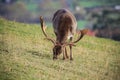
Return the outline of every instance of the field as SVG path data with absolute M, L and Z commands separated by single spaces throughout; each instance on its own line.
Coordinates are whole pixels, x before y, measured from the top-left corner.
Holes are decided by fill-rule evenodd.
M 78 44 L 77 42 L 77 46 L 73 48 L 73 56 L 74 60 L 73 61 L 67 60 L 62 60 L 62 54 L 60 55 L 58 60 L 52 60 L 52 50 L 53 44 L 46 40 L 44 40 L 44 37 L 41 30 L 40 25 L 32 24 L 26 24 L 9 21 L 4 19 L 0 18 L 0 80 L 120 80 L 120 42 L 114 41 L 109 39 L 105 39 L 93 37 L 90 37 L 86 35 Z M 47 32 L 51 37 L 55 38 L 53 31 L 51 27 L 48 27 Z

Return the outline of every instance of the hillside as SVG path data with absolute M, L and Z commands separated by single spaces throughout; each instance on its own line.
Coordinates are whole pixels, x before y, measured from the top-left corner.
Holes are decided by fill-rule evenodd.
M 73 56 L 74 60 L 73 61 L 67 60 L 62 60 L 62 55 L 60 56 L 58 60 L 54 61 L 52 59 L 52 47 L 53 47 L 52 43 L 48 42 L 49 41 L 44 40 L 44 37 L 42 33 L 39 25 L 33 25 L 14 22 L 8 21 L 4 19 L 0 18 L 0 80 L 120 80 L 120 42 L 115 41 L 107 39 L 98 38 L 86 36 L 78 43 L 77 42 L 77 46 L 73 48 Z M 54 37 L 52 30 L 52 28 L 48 28 L 47 31 L 48 34 L 51 34 L 52 37 Z

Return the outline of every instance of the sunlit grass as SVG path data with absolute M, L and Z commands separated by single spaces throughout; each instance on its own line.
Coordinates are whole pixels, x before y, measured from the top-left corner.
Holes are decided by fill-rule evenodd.
M 32 25 L 13 22 L 2 19 L 0 19 L 0 80 L 119 80 L 120 78 L 120 42 L 114 41 L 112 40 L 99 38 L 86 36 L 78 43 L 77 42 L 77 46 L 73 48 L 73 56 L 74 60 L 73 61 L 67 60 L 62 60 L 62 54 L 60 55 L 58 60 L 54 61 L 53 59 L 52 61 L 52 50 L 53 44 L 46 40 L 44 40 L 44 37 L 40 28 L 40 25 Z M 47 32 L 51 37 L 55 38 L 53 31 L 51 27 L 48 27 Z

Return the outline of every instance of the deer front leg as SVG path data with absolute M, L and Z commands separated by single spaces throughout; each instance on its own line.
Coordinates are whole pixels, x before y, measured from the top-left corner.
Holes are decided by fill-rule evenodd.
M 63 60 L 65 60 L 65 48 L 63 48 Z
M 67 59 L 69 58 L 67 54 L 67 50 L 65 46 L 65 55 Z
M 69 45 L 70 51 L 70 60 L 73 60 L 72 55 L 72 45 Z M 71 43 L 73 38 L 71 36 L 70 41 Z
M 72 55 L 72 45 L 68 46 L 70 47 L 70 60 L 73 60 Z

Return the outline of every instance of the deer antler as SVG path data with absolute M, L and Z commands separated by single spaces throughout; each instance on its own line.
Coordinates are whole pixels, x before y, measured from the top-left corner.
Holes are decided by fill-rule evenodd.
M 83 37 L 88 31 L 88 29 L 82 29 L 84 30 L 80 30 L 81 34 L 76 41 L 75 41 L 72 43 L 76 43 L 83 38 Z
M 43 21 L 42 15 L 41 17 L 40 15 L 40 20 L 41 26 L 43 33 L 45 36 L 46 38 L 47 36 L 47 35 L 45 31 L 46 27 Z
M 79 38 L 78 36 L 77 40 L 74 41 L 69 43 L 66 43 L 66 45 L 69 45 L 76 46 L 75 43 L 76 43 L 82 39 L 84 35 L 88 32 L 88 29 L 83 29 L 85 30 L 80 30 L 81 34 L 79 34 Z
M 42 16 L 40 16 L 40 21 L 42 30 L 44 35 L 45 35 L 46 39 L 51 41 L 55 46 L 56 43 L 54 42 L 56 41 L 51 38 L 49 38 L 45 31 L 46 27 Z

